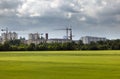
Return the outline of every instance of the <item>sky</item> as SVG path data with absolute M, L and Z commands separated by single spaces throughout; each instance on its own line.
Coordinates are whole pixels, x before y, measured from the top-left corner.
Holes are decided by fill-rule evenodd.
M 8 27 L 9 31 L 13 32 L 14 31 L 18 33 L 19 35 L 20 36 L 28 38 L 28 34 L 31 33 L 49 33 L 49 38 L 64 38 L 64 37 L 66 34 L 65 30 L 56 30 L 59 29 L 63 29 L 67 27 L 71 27 L 73 31 L 73 35 L 74 35 L 73 39 L 77 40 L 81 38 L 83 36 L 90 36 L 105 37 L 109 39 L 119 39 L 120 37 L 120 0 L 0 0 L 0 29 L 2 29 Z M 0 32 L 0 33 L 4 33 L 2 32 Z

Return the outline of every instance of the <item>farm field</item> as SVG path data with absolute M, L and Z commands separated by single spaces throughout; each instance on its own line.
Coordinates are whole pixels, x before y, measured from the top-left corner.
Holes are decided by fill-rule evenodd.
M 120 51 L 21 51 L 19 52 L 0 52 L 0 79 L 120 79 Z

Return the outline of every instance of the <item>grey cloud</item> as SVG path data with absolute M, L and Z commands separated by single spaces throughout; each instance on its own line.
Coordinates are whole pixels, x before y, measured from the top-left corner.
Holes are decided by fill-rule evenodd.
M 19 0 L 1 0 L 0 3 L 0 9 L 14 9 L 18 7 L 18 5 L 22 2 Z
M 11 17 L 16 16 L 17 10 L 18 7 L 20 7 L 18 6 L 22 4 L 22 1 L 20 0 L 0 0 L 0 17 L 4 17 L 2 16 L 7 17 Z
M 25 4 L 25 1 L 19 0 L 1 0 L 0 3 L 0 25 L 3 25 L 9 27 L 10 30 L 21 31 L 23 30 L 27 32 L 29 31 L 32 32 L 42 31 L 44 30 L 49 31 L 53 29 L 60 28 L 65 28 L 70 25 L 72 26 L 74 34 L 77 35 L 76 38 L 79 39 L 81 35 L 82 36 L 86 35 L 90 35 L 90 34 L 95 36 L 102 35 L 111 38 L 112 38 L 112 36 L 110 37 L 109 32 L 111 30 L 114 36 L 119 37 L 119 35 L 115 33 L 120 33 L 118 29 L 120 29 L 120 21 L 119 17 L 120 13 L 120 9 L 119 0 L 90 0 L 79 0 L 81 2 L 78 2 L 78 0 L 48 0 L 47 2 L 44 2 L 44 0 L 42 0 L 43 2 L 45 4 L 37 4 L 36 1 L 38 2 L 42 1 L 40 0 L 35 0 L 33 1 L 35 5 L 32 5 L 32 2 L 28 1 L 31 5 L 27 4 Z M 17 14 L 20 14 L 20 12 L 17 10 L 20 9 L 22 15 L 25 15 L 23 16 L 17 16 Z M 70 13 L 71 13 L 71 17 L 69 19 L 66 15 Z M 51 8 L 51 6 L 50 6 L 53 1 L 54 3 Z M 29 16 L 31 15 L 36 15 L 34 16 Z M 22 6 L 25 5 L 27 6 Z M 46 5 L 45 7 L 43 6 Z M 80 10 L 83 9 L 82 11 Z M 42 9 L 41 7 L 42 5 Z M 23 14 L 22 13 L 23 12 Z

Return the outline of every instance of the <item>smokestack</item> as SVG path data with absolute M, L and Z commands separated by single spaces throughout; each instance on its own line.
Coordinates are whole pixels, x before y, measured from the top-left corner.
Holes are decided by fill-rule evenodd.
M 48 40 L 48 33 L 45 34 L 46 40 Z

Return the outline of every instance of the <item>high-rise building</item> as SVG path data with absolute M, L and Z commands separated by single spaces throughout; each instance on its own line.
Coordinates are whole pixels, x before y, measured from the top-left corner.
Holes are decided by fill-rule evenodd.
M 27 36 L 29 36 L 28 40 L 28 44 L 34 43 L 35 44 L 39 44 L 40 42 L 40 37 L 38 33 L 31 33 Z
M 103 37 L 96 37 L 88 36 L 84 36 L 86 37 L 81 37 L 81 41 L 82 40 L 84 44 L 90 44 L 92 42 L 102 41 L 106 41 L 107 39 Z
M 15 32 L 10 32 L 8 33 L 2 33 L 1 36 L 3 42 L 7 41 L 12 40 L 18 39 L 18 34 Z
M 33 33 L 35 34 L 31 33 L 29 35 L 29 40 L 39 40 L 40 38 L 40 37 L 38 33 Z

